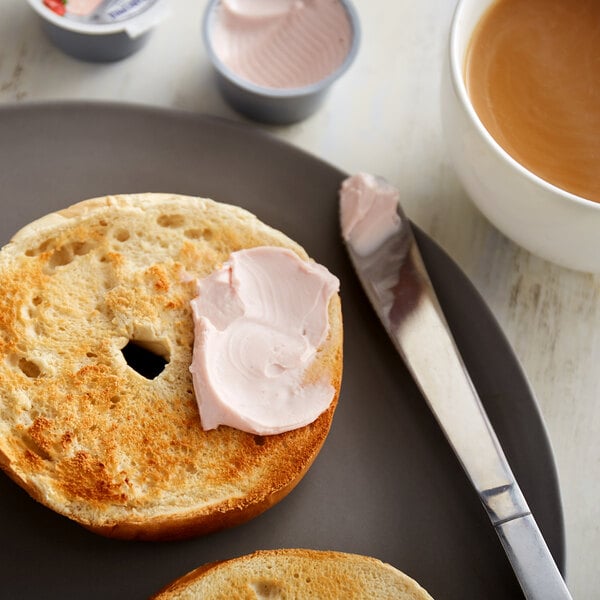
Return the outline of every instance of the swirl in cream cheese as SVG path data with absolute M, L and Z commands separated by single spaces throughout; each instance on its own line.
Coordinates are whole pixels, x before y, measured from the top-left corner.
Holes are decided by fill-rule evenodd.
M 223 267 L 197 283 L 198 295 L 191 303 L 195 325 L 195 336 L 191 371 L 203 429 L 208 430 L 225 424 L 258 435 L 276 434 L 307 425 L 327 409 L 336 393 L 329 381 L 306 382 L 305 373 L 328 334 L 328 302 L 339 287 L 339 281 L 323 266 L 302 260 L 290 250 L 272 247 L 258 247 L 233 253 Z
M 339 0 L 222 0 L 216 10 L 212 33 L 213 47 L 221 62 L 240 77 L 255 84 L 271 88 L 294 88 L 307 86 L 323 79 L 334 72 L 342 64 L 350 49 L 352 38 L 352 28 L 346 11 Z

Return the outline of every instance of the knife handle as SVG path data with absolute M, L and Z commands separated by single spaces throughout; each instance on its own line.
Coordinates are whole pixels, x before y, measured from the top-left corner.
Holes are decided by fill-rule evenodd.
M 546 544 L 533 515 L 529 514 L 507 521 L 496 524 L 495 528 L 527 600 L 571 600 L 571 596 Z

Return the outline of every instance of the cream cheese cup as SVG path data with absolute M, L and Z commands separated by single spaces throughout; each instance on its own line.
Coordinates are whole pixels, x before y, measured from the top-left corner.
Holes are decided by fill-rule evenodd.
M 121 60 L 143 48 L 154 28 L 170 14 L 170 0 L 28 0 L 31 7 L 41 18 L 43 28 L 51 42 L 64 52 L 78 59 L 91 62 L 111 62 Z
M 203 39 L 208 56 L 216 72 L 217 84 L 224 98 L 234 110 L 256 121 L 274 124 L 288 124 L 305 119 L 320 107 L 331 87 L 353 63 L 360 44 L 360 26 L 357 12 L 348 0 L 225 0 L 210 0 L 205 11 L 203 22 Z M 228 30 L 231 51 L 223 52 L 224 23 Z

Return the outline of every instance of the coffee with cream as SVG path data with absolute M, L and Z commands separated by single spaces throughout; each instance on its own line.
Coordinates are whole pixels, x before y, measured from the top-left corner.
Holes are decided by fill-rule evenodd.
M 484 126 L 501 146 L 522 165 L 543 179 L 567 191 L 600 203 L 600 0 L 498 0 L 487 11 L 476 28 L 467 53 L 465 68 L 465 82 L 473 105 Z

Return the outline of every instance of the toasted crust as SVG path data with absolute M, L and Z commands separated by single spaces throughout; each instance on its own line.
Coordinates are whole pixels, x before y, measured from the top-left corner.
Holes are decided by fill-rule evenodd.
M 416 582 L 405 574 L 388 564 L 374 558 L 348 553 L 299 549 L 283 549 L 258 551 L 241 557 L 202 566 L 178 579 L 153 596 L 151 600 L 252 600 L 267 599 L 288 600 L 314 598 L 326 600 L 432 600 L 431 596 Z
M 305 260 L 309 258 L 300 246 L 244 210 L 205 199 L 163 194 L 143 194 L 90 199 L 26 225 L 0 252 L 0 448 L 0 467 L 39 502 L 105 536 L 133 539 L 171 539 L 189 537 L 235 525 L 252 518 L 280 500 L 297 484 L 317 455 L 329 431 L 341 382 L 342 354 L 342 324 L 339 298 L 336 294 L 329 305 L 330 333 L 317 355 L 315 371 L 335 388 L 336 394 L 328 410 L 309 426 L 279 435 L 260 437 L 223 426 L 211 431 L 202 431 L 189 370 L 193 340 L 193 327 L 189 301 L 196 294 L 192 278 L 205 276 L 224 262 L 232 251 L 260 245 L 289 247 Z M 129 366 L 121 351 L 131 340 L 166 358 L 166 368 L 152 380 Z

